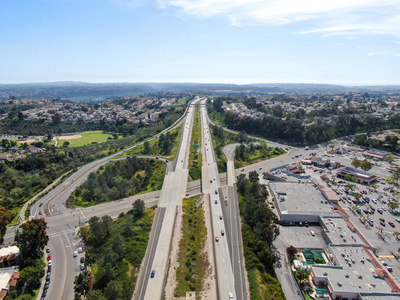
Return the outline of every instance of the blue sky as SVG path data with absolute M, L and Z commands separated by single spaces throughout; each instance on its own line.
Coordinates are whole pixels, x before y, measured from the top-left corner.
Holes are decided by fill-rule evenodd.
M 178 82 L 259 83 L 263 82 L 332 83 L 350 85 L 400 84 L 400 0 L 151 0 L 1 0 L 0 5 L 0 83 L 43 82 L 56 81 L 119 82 Z

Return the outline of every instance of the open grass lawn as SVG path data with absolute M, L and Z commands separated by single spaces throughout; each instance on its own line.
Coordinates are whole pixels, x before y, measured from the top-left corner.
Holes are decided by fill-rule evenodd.
M 70 142 L 69 147 L 79 147 L 94 143 L 95 142 L 100 142 L 108 140 L 109 137 L 112 138 L 114 137 L 110 134 L 101 132 L 102 131 L 91 131 L 87 132 L 79 133 L 83 136 L 81 137 L 76 139 L 64 140 L 58 140 L 58 143 L 61 147 L 65 141 L 66 141 Z
M 178 260 L 180 265 L 176 271 L 176 279 L 178 283 L 175 293 L 175 297 L 185 297 L 187 291 L 195 291 L 198 296 L 202 289 L 203 281 L 209 267 L 209 263 L 206 255 L 204 251 L 205 243 L 205 238 L 207 234 L 207 230 L 205 226 L 204 217 L 204 212 L 201 206 L 196 206 L 196 201 L 198 196 L 187 199 L 184 203 L 183 208 L 184 213 L 183 218 L 183 231 L 182 238 L 180 242 L 180 247 Z
M 287 153 L 286 152 L 285 150 L 282 154 L 275 154 L 264 156 L 266 155 L 262 155 L 260 150 L 256 150 L 254 153 L 254 154 L 249 155 L 249 157 L 246 161 L 242 161 L 238 160 L 235 158 L 235 168 L 240 168 L 266 160 L 279 156 Z

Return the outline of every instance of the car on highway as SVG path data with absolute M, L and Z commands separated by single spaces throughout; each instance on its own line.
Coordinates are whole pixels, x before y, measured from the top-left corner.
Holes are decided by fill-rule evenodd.
M 215 241 L 218 242 L 219 241 L 219 237 L 215 237 Z
M 43 203 L 41 203 L 40 202 L 39 207 L 42 207 L 43 205 Z
M 220 220 L 222 220 L 222 215 L 219 216 Z
M 149 277 L 154 278 L 155 276 L 155 270 L 152 270 L 151 272 L 151 276 Z
M 217 198 L 215 201 L 215 204 L 218 204 Z
M 234 299 L 233 294 L 234 293 L 229 293 L 229 300 L 233 300 Z
M 74 251 L 73 253 L 73 257 L 77 257 L 78 254 L 77 251 Z
M 224 236 L 224 230 L 221 230 L 221 235 Z

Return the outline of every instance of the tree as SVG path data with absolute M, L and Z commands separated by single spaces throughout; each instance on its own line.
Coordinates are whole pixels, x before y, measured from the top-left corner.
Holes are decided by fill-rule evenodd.
M 108 300 L 116 300 L 122 297 L 123 293 L 123 284 L 120 282 L 116 280 L 113 280 L 108 283 L 105 289 L 105 296 L 106 296 Z
M 391 164 L 393 163 L 394 157 L 391 155 L 390 154 L 387 158 L 388 163 Z
M 74 284 L 75 284 L 74 289 L 75 293 L 79 295 L 83 295 L 87 294 L 90 289 L 90 283 L 87 271 L 83 271 L 85 272 L 81 272 L 78 276 L 75 277 Z
M 365 160 L 365 162 L 364 160 L 361 164 L 361 169 L 365 171 L 365 172 L 369 171 L 372 167 L 373 166 L 371 162 Z
M 133 213 L 136 218 L 140 218 L 144 215 L 145 205 L 144 201 L 140 199 L 137 199 L 133 204 Z
M 249 173 L 249 180 L 253 183 L 258 183 L 259 181 L 259 176 L 257 172 L 256 171 L 252 171 L 250 172 Z
M 395 182 L 397 185 L 397 183 L 400 178 L 400 169 L 399 167 L 395 167 L 393 170 L 392 175 Z
M 360 167 L 362 163 L 362 161 L 357 159 L 356 159 L 352 161 L 351 165 L 356 168 Z
M 288 248 L 286 249 L 290 259 L 293 259 L 294 258 L 296 253 L 297 253 L 297 249 L 293 246 L 291 245 L 290 247 L 286 247 Z
M 71 144 L 67 141 L 63 142 L 62 148 L 63 147 L 67 147 Z
M 22 224 L 22 230 L 16 232 L 15 239 L 17 245 L 20 250 L 21 262 L 21 267 L 29 266 L 33 266 L 36 259 L 42 258 L 42 250 L 47 244 L 49 238 L 46 233 L 47 224 L 43 217 L 39 219 L 33 219 L 26 222 Z
M 147 141 L 145 141 L 144 144 L 144 151 L 143 149 L 144 154 L 150 154 L 151 152 L 151 146 L 149 142 Z
M 25 290 L 31 291 L 40 287 L 42 273 L 38 268 L 31 266 L 29 266 L 23 269 L 22 269 L 20 273 L 20 277 L 17 283 L 17 287 L 19 291 L 24 287 L 25 284 Z
M 7 226 L 11 220 L 12 216 L 12 212 L 4 208 L 0 207 L 0 244 L 2 244 L 4 240 L 3 239 L 7 229 Z
M 87 295 L 86 300 L 106 300 L 106 298 L 100 290 L 91 290 Z
M 392 210 L 400 208 L 399 207 L 399 203 L 395 202 L 389 202 L 388 205 Z
M 119 259 L 121 259 L 124 257 L 125 249 L 125 242 L 121 235 L 118 234 L 113 240 L 112 246 L 112 250 L 119 256 Z

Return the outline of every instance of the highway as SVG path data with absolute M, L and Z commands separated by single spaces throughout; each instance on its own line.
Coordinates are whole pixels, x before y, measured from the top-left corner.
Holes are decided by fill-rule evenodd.
M 45 217 L 48 224 L 48 228 L 47 232 L 49 236 L 48 246 L 51 251 L 53 264 L 50 283 L 46 298 L 53 299 L 69 300 L 74 298 L 74 278 L 79 272 L 79 259 L 83 252 L 74 258 L 73 253 L 81 246 L 80 241 L 76 234 L 78 227 L 84 224 L 85 220 L 95 215 L 100 217 L 104 215 L 109 215 L 114 218 L 118 216 L 121 212 L 125 212 L 131 208 L 134 200 L 141 199 L 145 201 L 147 208 L 157 204 L 160 192 L 156 192 L 136 197 L 132 197 L 117 202 L 121 205 L 116 206 L 115 202 L 107 203 L 88 208 L 73 210 L 66 208 L 65 202 L 73 191 L 79 186 L 86 181 L 87 176 L 109 162 L 115 160 L 115 157 L 146 142 L 142 142 L 106 157 L 85 165 L 72 174 L 63 182 L 37 201 L 31 206 L 30 213 L 32 217 Z M 4 238 L 4 245 L 14 241 L 14 235 L 18 226 L 7 228 L 7 232 Z M 173 130 L 181 124 L 186 113 L 169 128 L 146 140 L 150 141 L 158 137 L 165 132 Z M 173 166 L 170 162 L 167 165 L 167 171 L 172 170 Z
M 195 105 L 190 106 L 185 119 L 178 151 L 174 170 L 166 174 L 161 192 L 157 210 L 144 260 L 140 269 L 136 287 L 132 299 L 147 300 L 162 299 L 169 265 L 169 259 L 174 227 L 176 219 L 177 211 L 182 208 L 182 202 L 186 195 L 187 185 L 189 172 L 188 167 L 190 145 L 195 111 Z M 153 270 L 156 274 L 152 277 L 150 277 Z M 200 99 L 198 99 L 192 102 L 194 104 Z
M 221 185 L 219 179 L 217 162 L 215 156 L 211 135 L 207 118 L 207 112 L 204 104 L 200 108 L 202 135 L 203 166 L 202 167 L 202 179 L 203 194 L 208 196 L 211 214 L 211 227 L 212 237 L 214 241 L 215 271 L 217 279 L 217 286 L 219 299 L 228 299 L 230 294 L 233 294 L 234 299 L 243 299 L 236 296 L 235 283 L 232 267 L 232 263 L 227 235 L 221 232 L 232 229 L 223 217 L 223 208 L 225 199 L 222 193 Z
M 224 216 L 225 224 L 230 224 L 227 226 L 230 230 L 226 232 L 229 242 L 232 261 L 232 268 L 234 277 L 237 299 L 241 299 L 244 300 L 249 298 L 249 288 L 247 285 L 247 276 L 245 268 L 245 264 L 243 250 L 243 243 L 241 231 L 241 219 L 239 209 L 239 201 L 237 193 L 236 180 L 234 164 L 234 148 L 239 144 L 232 144 L 222 149 L 227 158 L 227 177 L 228 181 L 227 198 L 227 204 L 224 210 Z
M 176 161 L 167 163 L 167 171 L 162 190 L 92 207 L 72 210 L 65 207 L 65 202 L 73 191 L 84 182 L 89 174 L 112 160 L 127 149 L 83 166 L 66 180 L 31 206 L 31 215 L 37 217 L 45 216 L 48 223 L 49 245 L 53 259 L 52 280 L 47 295 L 48 299 L 73 299 L 73 281 L 79 270 L 79 256 L 73 259 L 73 253 L 81 245 L 76 233 L 78 227 L 84 225 L 86 220 L 93 216 L 109 215 L 113 218 L 130 209 L 135 199 L 143 199 L 148 207 L 158 205 L 151 236 L 155 236 L 156 240 L 151 239 L 145 259 L 140 270 L 140 274 L 137 287 L 141 287 L 140 296 L 133 299 L 161 299 L 168 267 L 168 260 L 175 216 L 187 192 L 191 196 L 202 193 L 210 195 L 213 230 L 213 241 L 217 235 L 220 241 L 214 243 L 219 294 L 221 299 L 225 299 L 229 293 L 233 293 L 236 299 L 246 299 L 245 273 L 241 251 L 240 220 L 238 215 L 235 179 L 238 174 L 246 174 L 251 171 L 264 172 L 275 167 L 301 160 L 314 152 L 319 156 L 326 154 L 326 146 L 317 145 L 309 149 L 290 147 L 289 153 L 281 156 L 236 170 L 229 156 L 234 154 L 234 145 L 230 145 L 224 149 L 228 158 L 228 174 L 218 174 L 216 161 L 208 124 L 209 119 L 204 106 L 201 106 L 203 154 L 202 180 L 187 183 L 188 169 L 188 158 L 194 111 L 194 104 L 187 109 L 181 141 Z M 386 177 L 391 174 L 384 168 L 375 165 L 369 172 L 381 177 Z M 17 227 L 9 227 L 6 232 L 4 245 L 12 241 Z M 352 159 L 346 156 L 336 155 L 331 159 L 350 166 Z M 228 207 L 224 205 L 225 199 L 221 187 L 228 185 L 227 194 Z M 267 141 L 268 145 L 284 148 L 284 145 Z M 156 270 L 156 277 L 149 280 L 151 270 Z M 169 131 L 182 123 L 178 122 L 168 129 Z M 129 150 L 144 143 L 144 141 L 129 148 Z M 226 234 L 221 237 L 221 230 L 225 230 Z M 149 139 L 156 139 L 161 133 Z M 223 216 L 222 222 L 218 216 Z M 301 156 L 295 159 L 295 155 Z

